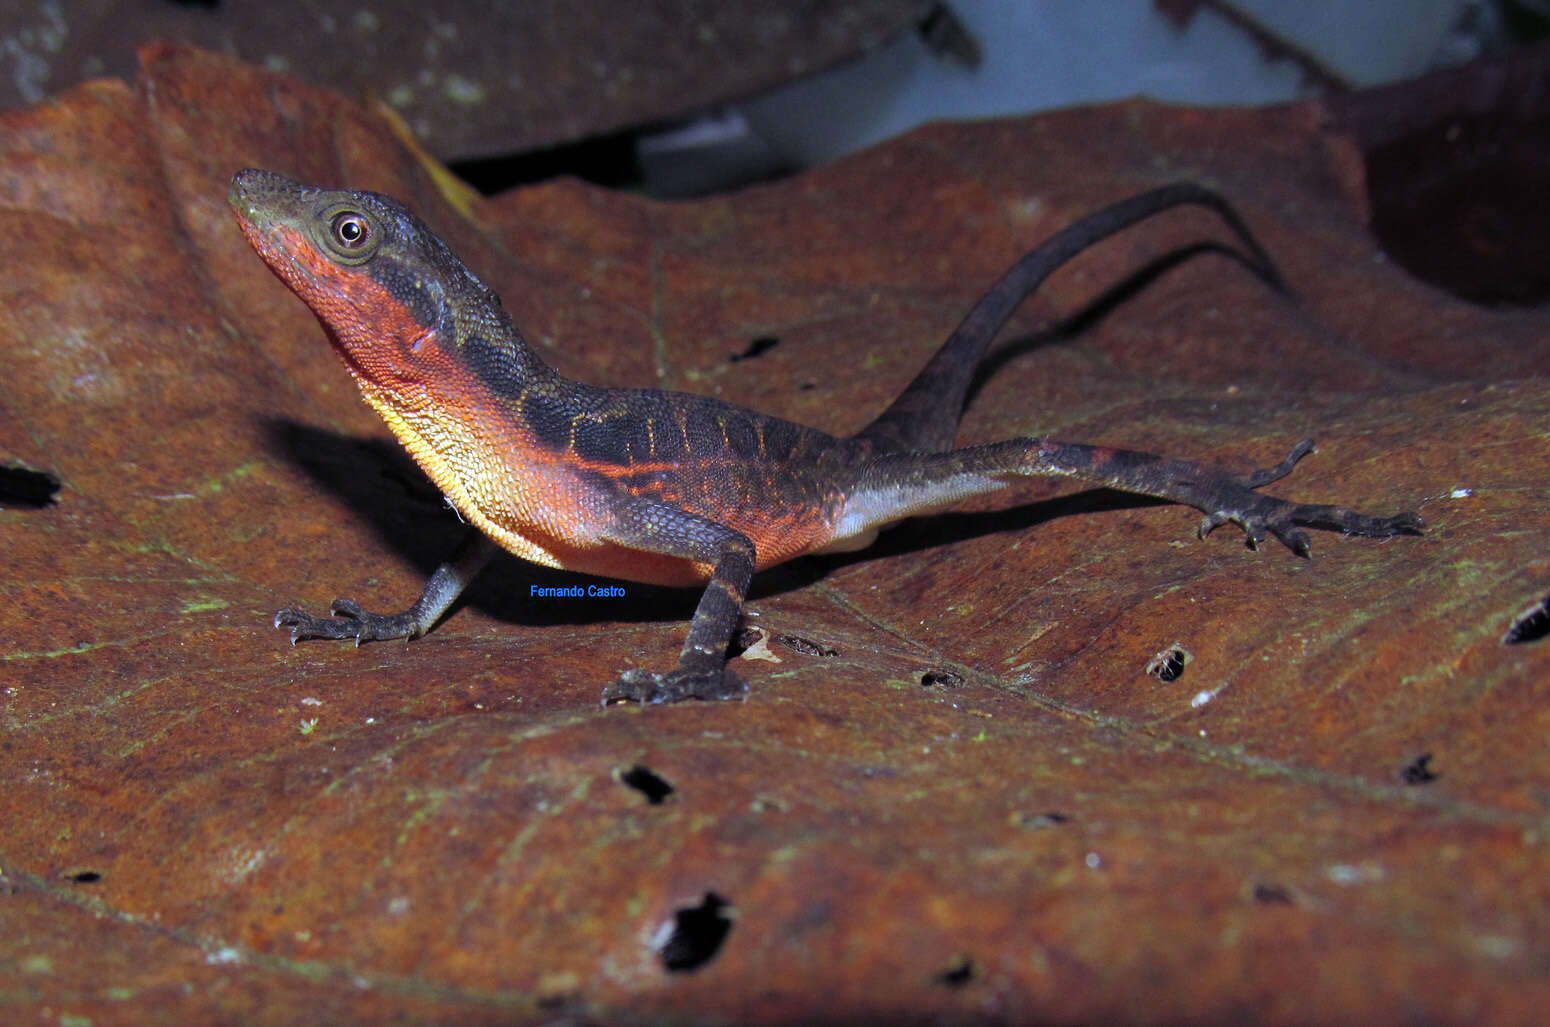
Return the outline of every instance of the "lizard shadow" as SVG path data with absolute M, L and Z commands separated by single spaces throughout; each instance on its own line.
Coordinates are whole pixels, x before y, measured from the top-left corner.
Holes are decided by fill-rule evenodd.
M 288 419 L 270 417 L 262 422 L 272 451 L 301 469 L 318 488 L 336 497 L 386 545 L 427 578 L 439 563 L 449 558 L 466 528 L 412 459 L 393 440 L 346 435 Z M 532 626 L 589 624 L 602 621 L 644 623 L 689 619 L 699 599 L 700 590 L 626 583 L 626 600 L 585 597 L 563 601 L 532 599 L 529 588 L 620 584 L 615 581 L 540 566 L 500 552 L 448 613 L 468 604 L 498 621 Z M 750 600 L 777 595 L 813 584 L 835 570 L 866 561 L 928 549 L 994 533 L 1023 531 L 1048 520 L 1099 510 L 1162 504 L 1109 489 L 1090 489 L 1068 495 L 993 511 L 939 514 L 912 519 L 884 533 L 865 551 L 807 557 L 763 571 L 754 578 Z M 348 595 L 349 583 L 341 581 L 333 594 L 303 598 L 302 607 L 321 607 L 338 595 Z M 387 597 L 382 610 L 406 608 L 416 595 Z M 276 595 L 277 607 L 288 597 Z
M 1208 240 L 1183 246 L 1158 256 L 1135 270 L 1091 299 L 1081 308 L 1034 331 L 1011 339 L 989 352 L 981 362 L 974 376 L 965 400 L 966 408 L 987 382 L 1005 366 L 1037 349 L 1069 341 L 1089 331 L 1132 298 L 1174 269 L 1200 256 L 1208 255 L 1223 257 L 1240 265 L 1282 296 L 1293 296 L 1275 268 L 1263 266 L 1230 245 Z
M 348 435 L 286 418 L 262 418 L 261 423 L 269 450 L 284 462 L 299 468 L 316 487 L 333 496 L 424 578 L 451 556 L 468 528 L 398 442 L 384 438 Z M 626 600 L 585 597 L 560 601 L 531 598 L 530 587 L 615 585 L 619 582 L 545 567 L 500 552 L 447 613 L 448 617 L 467 604 L 502 622 L 529 625 L 584 624 L 602 621 L 643 622 L 689 618 L 698 600 L 698 591 L 628 583 Z M 349 582 L 340 581 L 335 590 L 324 596 L 291 597 L 276 595 L 277 608 L 288 598 L 300 599 L 301 608 L 320 610 L 338 596 L 355 599 L 376 612 L 391 612 L 408 607 L 418 593 L 366 601 L 365 597 L 350 594 Z
M 829 554 L 813 558 L 826 572 L 873 560 L 913 553 L 996 534 L 1026 532 L 1042 524 L 1063 518 L 1101 512 L 1171 505 L 1163 501 L 1106 488 L 1092 488 L 1029 503 L 1023 503 L 996 510 L 971 512 L 946 512 L 907 520 L 881 533 L 872 546 L 858 552 Z

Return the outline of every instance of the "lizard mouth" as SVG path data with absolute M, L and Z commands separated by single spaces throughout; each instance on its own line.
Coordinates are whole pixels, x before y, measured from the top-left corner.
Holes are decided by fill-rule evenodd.
M 293 288 L 299 290 L 315 290 L 322 285 L 317 273 L 298 256 L 299 233 L 287 226 L 277 224 L 264 226 L 255 221 L 251 215 L 239 209 L 236 214 L 239 227 L 249 243 L 276 275 Z
M 249 168 L 238 172 L 231 181 L 228 197 L 239 227 L 249 243 L 271 269 L 292 288 L 315 290 L 321 286 L 320 274 L 302 257 L 309 245 L 300 231 L 265 210 L 265 199 L 295 191 L 299 186 L 283 176 L 260 169 Z

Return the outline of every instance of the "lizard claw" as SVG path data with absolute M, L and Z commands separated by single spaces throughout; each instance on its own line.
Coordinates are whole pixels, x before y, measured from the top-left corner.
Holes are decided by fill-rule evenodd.
M 1197 530 L 1197 537 L 1203 540 L 1216 528 L 1226 523 L 1237 523 L 1244 531 L 1247 548 L 1257 551 L 1260 543 L 1264 541 L 1265 533 L 1261 524 L 1240 513 L 1218 510 L 1204 516 Z
M 618 679 L 603 690 L 601 703 L 605 706 L 616 702 L 637 702 L 641 704 L 673 703 L 689 699 L 717 701 L 744 697 L 748 690 L 747 684 L 729 669 L 723 667 L 720 671 L 708 674 L 677 670 L 663 674 L 636 669 L 624 672 Z
M 1307 533 L 1287 523 L 1270 523 L 1268 526 L 1273 534 L 1296 555 L 1307 558 L 1311 556 L 1312 541 Z

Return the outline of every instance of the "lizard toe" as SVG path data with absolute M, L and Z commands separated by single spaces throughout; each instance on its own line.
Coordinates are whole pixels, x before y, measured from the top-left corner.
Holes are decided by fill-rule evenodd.
M 290 641 L 293 645 L 306 640 L 319 639 L 340 640 L 358 637 L 359 623 L 346 619 L 334 617 L 317 617 L 297 608 L 288 607 L 276 612 L 273 625 L 278 628 L 289 628 Z

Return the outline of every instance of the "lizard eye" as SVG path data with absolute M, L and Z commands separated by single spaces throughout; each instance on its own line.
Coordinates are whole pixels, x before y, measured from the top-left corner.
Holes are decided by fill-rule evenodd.
M 342 204 L 320 211 L 311 229 L 315 242 L 337 262 L 347 265 L 360 265 L 370 260 L 383 242 L 384 237 L 380 222 L 354 205 Z
M 330 227 L 333 238 L 339 247 L 346 252 L 356 252 L 366 245 L 371 233 L 368 223 L 361 215 L 347 211 L 334 216 Z

